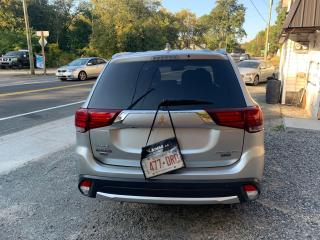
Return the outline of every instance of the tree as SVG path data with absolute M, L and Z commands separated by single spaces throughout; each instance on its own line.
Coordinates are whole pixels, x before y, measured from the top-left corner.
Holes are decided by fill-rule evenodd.
M 178 24 L 179 34 L 179 38 L 180 42 L 179 47 L 182 48 L 190 48 L 190 44 L 195 43 L 196 32 L 197 24 L 197 18 L 195 14 L 186 9 L 183 9 L 175 14 L 176 19 Z
M 96 49 L 101 56 L 109 57 L 117 52 L 135 51 L 156 50 L 163 49 L 166 43 L 167 42 L 175 44 L 177 37 L 177 31 L 173 23 L 174 19 L 172 15 L 166 11 L 162 9 L 159 1 L 149 0 L 92 0 L 93 8 L 93 32 L 91 37 L 90 46 L 91 49 Z
M 245 8 L 242 4 L 238 4 L 238 0 L 217 0 L 214 8 L 209 15 L 203 17 L 202 20 L 208 27 L 208 31 L 205 35 L 205 40 L 208 46 L 209 47 L 214 49 L 217 48 L 225 48 L 229 51 L 233 49 L 237 44 L 239 40 L 247 34 L 243 28 L 245 17 Z
M 16 0 L 0 0 L 0 30 L 8 30 L 10 31 L 23 30 L 24 26 L 23 14 L 22 5 L 22 1 Z

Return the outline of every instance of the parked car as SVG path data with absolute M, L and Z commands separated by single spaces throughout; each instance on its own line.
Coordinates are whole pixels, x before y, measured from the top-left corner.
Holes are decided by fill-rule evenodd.
M 26 50 L 20 50 L 18 51 L 10 51 L 1 57 L 0 58 L 0 67 L 3 68 L 18 68 L 20 69 L 24 67 L 29 67 L 29 58 L 28 51 Z M 35 62 L 35 58 L 34 56 L 34 60 Z
M 234 52 L 230 54 L 234 61 L 237 62 L 245 60 L 247 60 L 251 59 L 250 55 L 248 53 Z
M 239 70 L 241 75 L 241 77 L 245 83 L 249 83 L 254 85 L 255 86 L 259 84 L 261 82 L 266 82 L 268 77 L 272 77 L 275 78 L 276 76 L 276 70 L 274 66 L 269 62 L 258 60 L 245 60 L 238 63 Z
M 75 114 L 75 123 L 77 131 L 77 142 L 76 151 L 78 155 L 79 173 L 79 190 L 84 196 L 104 198 L 121 201 L 166 204 L 230 204 L 251 201 L 257 199 L 260 193 L 260 181 L 263 175 L 264 155 L 263 119 L 261 109 L 252 99 L 246 89 L 235 64 L 229 55 L 220 51 L 196 50 L 173 50 L 123 54 L 113 58 L 98 78 L 97 82 L 86 102 Z M 163 156 L 149 159 L 150 166 L 141 164 L 142 159 L 146 159 L 141 154 L 145 146 L 150 147 L 175 135 L 183 158 L 176 158 L 172 155 L 164 160 Z M 165 161 L 173 158 L 175 165 L 184 159 L 184 168 L 148 179 L 149 173 L 158 173 L 172 164 Z M 165 144 L 151 150 L 160 154 L 167 153 Z M 158 116 L 154 117 L 161 106 Z
M 248 60 L 252 59 L 251 58 L 250 55 L 246 53 L 242 54 L 241 55 L 239 60 L 241 61 Z
M 98 77 L 98 76 L 104 67 L 107 61 L 101 58 L 93 57 L 90 57 L 86 58 L 80 58 L 75 60 L 71 62 L 65 66 L 58 68 L 56 72 L 56 76 L 61 80 L 81 80 L 81 81 L 85 80 L 89 78 L 93 78 Z

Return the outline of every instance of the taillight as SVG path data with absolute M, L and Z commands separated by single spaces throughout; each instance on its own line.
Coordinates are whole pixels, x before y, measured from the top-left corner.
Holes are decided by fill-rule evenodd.
M 259 192 L 256 186 L 249 184 L 246 185 L 245 186 L 244 184 L 243 189 L 247 195 L 247 196 L 249 199 L 250 200 L 254 200 L 258 198 L 259 194 Z
M 92 182 L 89 180 L 84 180 L 79 184 L 79 188 L 82 194 L 85 194 L 83 195 L 88 196 L 89 194 L 90 189 L 92 185 Z
M 251 133 L 258 132 L 263 130 L 263 115 L 260 107 L 258 106 L 253 106 L 255 107 L 250 107 L 241 109 L 221 110 L 206 110 L 213 120 L 218 125 L 230 127 L 235 128 L 243 129 Z
M 111 110 L 93 109 L 89 109 L 81 108 L 76 111 L 75 116 L 75 125 L 77 129 L 78 132 L 85 132 L 91 129 L 96 128 L 108 126 L 112 124 L 115 119 L 121 111 L 122 110 Z

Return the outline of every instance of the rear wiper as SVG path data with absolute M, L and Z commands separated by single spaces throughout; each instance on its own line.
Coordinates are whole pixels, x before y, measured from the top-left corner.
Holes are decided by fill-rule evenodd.
M 130 110 L 131 109 L 145 97 L 150 93 L 156 89 L 152 88 L 150 89 L 145 93 L 141 96 L 128 107 L 127 110 Z
M 185 99 L 175 100 L 165 99 L 158 105 L 161 106 L 175 106 L 192 105 L 197 105 L 208 104 L 212 104 L 214 103 L 209 101 L 197 100 Z

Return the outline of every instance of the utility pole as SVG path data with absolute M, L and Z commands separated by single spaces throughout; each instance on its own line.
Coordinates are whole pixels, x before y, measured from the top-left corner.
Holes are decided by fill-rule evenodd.
M 270 25 L 272 13 L 273 0 L 270 0 L 269 3 L 269 13 L 268 22 L 266 34 L 265 46 L 264 53 L 264 60 L 267 60 L 268 53 L 269 43 L 269 37 Z
M 26 31 L 27 41 L 29 56 L 30 71 L 31 75 L 33 75 L 35 74 L 34 65 L 33 53 L 32 49 L 31 36 L 29 25 L 29 20 L 27 6 L 26 0 L 23 0 L 23 5 L 24 15 Z

